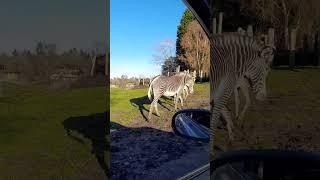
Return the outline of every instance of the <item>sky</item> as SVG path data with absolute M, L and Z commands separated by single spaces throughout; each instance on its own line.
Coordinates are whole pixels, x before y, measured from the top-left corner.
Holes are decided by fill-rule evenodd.
M 26 49 L 33 50 L 37 41 L 45 41 L 49 43 L 55 43 L 58 50 L 73 48 L 92 49 L 98 41 L 105 44 L 106 32 L 106 0 L 24 0 L 2 0 L 0 8 L 0 21 L 1 25 L 0 32 L 0 52 L 11 52 L 15 48 L 19 50 Z
M 111 78 L 126 75 L 130 77 L 137 77 L 141 76 L 148 77 L 160 74 L 161 70 L 160 66 L 155 64 L 153 60 L 156 48 L 161 42 L 170 40 L 174 42 L 176 41 L 177 26 L 178 26 L 183 13 L 186 7 L 181 0 L 163 0 L 159 1 L 153 0 L 111 0 L 110 5 L 110 62 Z

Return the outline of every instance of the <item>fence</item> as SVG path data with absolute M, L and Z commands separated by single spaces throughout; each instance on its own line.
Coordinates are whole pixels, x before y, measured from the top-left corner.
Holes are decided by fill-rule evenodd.
M 319 57 L 316 52 L 308 51 L 303 51 L 299 50 L 301 51 L 295 51 L 294 54 L 295 58 L 294 59 L 293 66 L 320 66 L 320 62 L 318 61 L 318 57 Z M 274 67 L 279 66 L 289 66 L 290 64 L 289 59 L 290 61 L 290 50 L 277 50 L 273 61 L 273 65 Z

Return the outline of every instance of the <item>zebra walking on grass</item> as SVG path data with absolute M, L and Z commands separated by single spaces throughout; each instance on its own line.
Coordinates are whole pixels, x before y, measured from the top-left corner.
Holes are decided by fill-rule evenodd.
M 150 85 L 148 92 L 148 97 L 152 102 L 150 106 L 149 115 L 149 119 L 151 119 L 152 112 L 154 106 L 157 115 L 160 116 L 157 105 L 159 100 L 161 96 L 171 97 L 173 96 L 174 98 L 175 110 L 177 110 L 177 105 L 179 98 L 181 102 L 181 106 L 183 106 L 183 97 L 182 99 L 183 91 L 184 87 L 187 86 L 190 90 L 190 92 L 193 92 L 193 87 L 195 80 L 195 72 L 190 74 L 186 71 L 184 71 L 172 76 L 158 76 L 153 79 Z M 152 99 L 152 94 L 153 96 L 153 100 Z
M 263 100 L 266 96 L 266 80 L 274 54 L 274 48 L 270 46 L 263 46 L 256 40 L 252 37 L 245 35 L 241 35 L 238 33 L 228 33 L 226 34 L 214 34 L 211 38 L 211 56 L 210 75 L 211 73 L 210 84 L 211 92 L 210 97 L 211 111 L 212 113 L 210 122 L 211 130 L 211 139 L 214 143 L 214 136 L 217 122 L 221 115 L 227 122 L 227 127 L 230 141 L 233 141 L 233 134 L 232 130 L 233 126 L 230 113 L 226 106 L 232 93 L 238 85 L 240 79 L 245 78 L 249 83 L 253 91 L 256 95 L 256 100 Z

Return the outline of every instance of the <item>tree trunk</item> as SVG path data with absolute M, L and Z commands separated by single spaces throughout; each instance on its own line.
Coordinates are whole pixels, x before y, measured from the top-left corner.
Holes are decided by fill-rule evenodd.
M 252 25 L 248 25 L 247 30 L 247 35 L 248 35 L 252 37 L 253 35 L 253 29 Z
M 287 24 L 284 28 L 284 47 L 286 50 L 290 49 L 289 46 L 289 32 Z
M 289 66 L 291 70 L 294 67 L 295 63 L 295 54 L 296 46 L 295 48 L 296 44 L 296 29 L 292 29 L 290 33 L 290 53 Z
M 216 34 L 217 32 L 217 22 L 216 18 L 213 18 L 213 34 Z
M 284 0 L 281 1 L 282 6 L 282 10 L 284 18 L 283 29 L 284 27 L 284 47 L 285 49 L 289 49 L 289 38 L 288 23 L 289 23 L 288 16 L 287 8 L 285 3 Z

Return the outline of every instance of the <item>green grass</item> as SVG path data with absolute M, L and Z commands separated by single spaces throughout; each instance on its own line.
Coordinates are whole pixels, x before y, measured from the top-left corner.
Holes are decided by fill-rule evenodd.
M 56 92 L 48 91 L 40 86 L 21 86 L 7 85 L 5 89 L 5 96 L 0 99 L 0 171 L 2 177 L 16 177 L 19 179 L 46 179 L 54 177 L 68 177 L 78 170 L 70 166 L 69 160 L 73 160 L 75 164 L 82 164 L 88 159 L 92 158 L 90 144 L 84 145 L 76 142 L 66 135 L 62 122 L 70 117 L 85 116 L 92 114 L 105 112 L 105 95 L 105 88 L 86 88 Z
M 81 170 L 71 165 L 83 165 L 88 161 L 94 164 L 91 169 L 100 170 L 91 152 L 91 143 L 81 144 L 67 136 L 62 123 L 68 118 L 93 114 L 105 112 L 105 87 L 88 88 L 60 91 L 49 91 L 39 85 L 19 86 L 7 84 L 4 90 L 5 97 L 0 97 L 0 168 L 1 178 L 17 177 L 15 179 L 68 179 L 80 172 L 87 175 L 86 166 Z M 254 148 L 281 147 L 287 145 L 294 148 L 302 144 L 305 148 L 317 149 L 320 138 L 318 120 L 320 116 L 320 69 L 312 69 L 308 68 L 295 71 L 283 70 L 273 70 L 268 78 L 268 91 L 270 98 L 261 104 L 252 99 L 253 103 L 250 107 L 245 117 L 245 127 L 247 142 L 238 139 L 233 148 Z M 145 97 L 147 93 L 147 88 L 141 89 L 128 90 L 113 88 L 111 92 L 110 103 L 111 121 L 127 126 L 137 123 L 145 123 L 138 107 L 130 103 L 130 99 Z M 195 93 L 190 96 L 184 108 L 207 108 L 209 100 L 209 83 L 194 85 Z M 173 107 L 168 106 L 172 111 L 167 110 L 159 105 L 161 119 L 155 116 L 152 122 L 161 128 L 163 122 L 169 122 L 174 112 Z M 225 130 L 217 131 L 216 145 L 226 146 L 227 134 Z M 292 145 L 288 138 L 296 135 L 302 140 Z M 172 104 L 170 100 L 161 100 L 166 104 Z M 146 104 L 143 106 L 148 110 L 150 105 Z M 297 130 L 297 124 L 303 128 Z M 303 140 L 310 137 L 313 139 Z
M 130 99 L 138 99 L 143 97 L 146 99 L 148 88 L 140 89 L 128 89 L 112 88 L 110 92 L 110 103 L 111 121 L 119 123 L 126 126 L 138 121 L 143 121 L 139 108 L 135 104 L 131 104 Z M 209 95 L 208 87 L 208 83 L 204 83 L 202 84 L 195 84 L 194 88 L 195 94 L 191 95 L 195 98 L 200 100 L 204 99 L 208 99 Z M 172 100 L 165 99 L 161 98 L 161 101 L 165 104 L 172 104 Z M 163 109 L 160 105 L 158 105 L 160 114 L 164 114 L 169 113 Z M 147 102 L 146 104 L 143 105 L 148 111 L 150 106 Z M 175 109 L 172 106 L 171 109 Z M 147 116 L 147 112 L 145 115 Z

